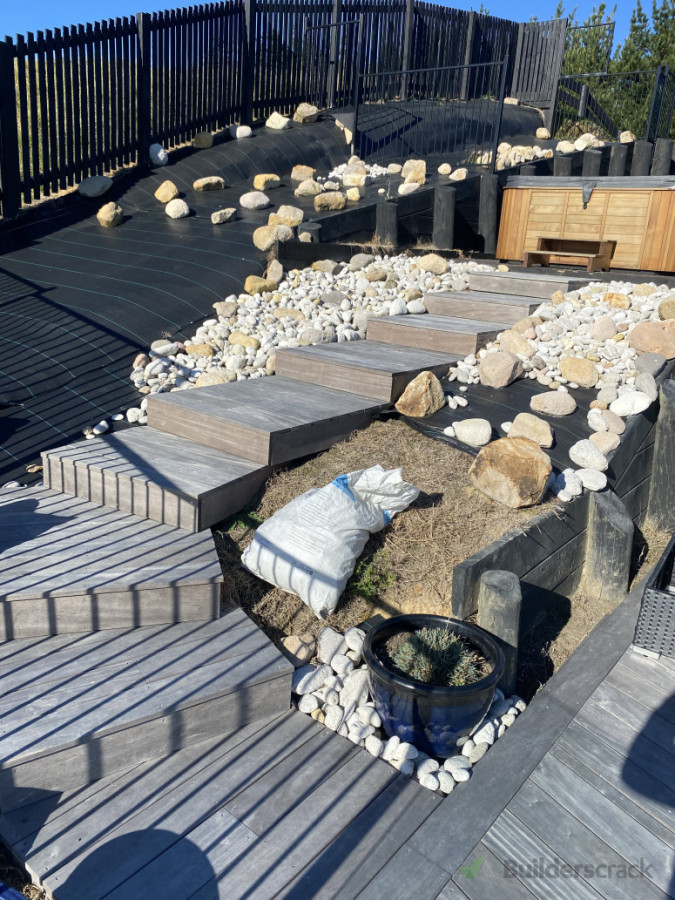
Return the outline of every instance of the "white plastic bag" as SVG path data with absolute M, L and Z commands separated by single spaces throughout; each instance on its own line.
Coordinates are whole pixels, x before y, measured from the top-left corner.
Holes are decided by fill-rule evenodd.
M 324 618 L 333 612 L 370 534 L 377 532 L 389 524 L 394 514 L 408 507 L 418 496 L 419 490 L 402 480 L 402 469 L 384 470 L 379 464 L 373 467 L 340 476 L 328 485 L 304 493 L 279 510 L 258 528 L 253 540 L 242 555 L 242 562 L 251 572 L 282 590 L 296 594 L 310 607 L 319 618 Z

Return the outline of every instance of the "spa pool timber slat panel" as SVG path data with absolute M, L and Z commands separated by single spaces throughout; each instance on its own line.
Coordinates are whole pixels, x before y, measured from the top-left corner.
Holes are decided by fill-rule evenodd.
M 525 299 L 505 293 L 488 292 L 468 290 L 468 291 L 429 293 L 424 296 L 423 301 L 429 314 L 491 322 L 497 321 L 513 324 L 530 315 L 537 309 L 541 301 L 533 298 Z
M 345 438 L 353 431 L 365 426 L 384 404 L 378 399 L 300 382 L 280 375 L 206 387 L 190 391 L 153 395 L 148 398 L 148 425 L 155 428 L 267 465 L 275 465 L 325 449 Z
M 440 353 L 367 340 L 361 341 L 317 345 L 308 347 L 277 350 L 275 372 L 283 376 L 349 392 L 371 396 L 388 403 L 395 402 L 412 379 L 422 371 L 429 370 L 439 377 L 446 375 L 450 365 L 459 359 L 458 355 L 451 353 Z
M 474 353 L 496 337 L 499 332 L 510 328 L 510 323 L 488 322 L 481 322 L 465 319 L 425 314 L 381 317 L 370 319 L 367 326 L 367 339 L 431 350 L 466 355 Z
M 48 487 L 120 510 L 192 531 L 200 531 L 239 511 L 252 498 L 269 474 L 269 467 L 148 427 L 130 429 L 114 434 L 61 447 L 43 454 L 44 478 Z

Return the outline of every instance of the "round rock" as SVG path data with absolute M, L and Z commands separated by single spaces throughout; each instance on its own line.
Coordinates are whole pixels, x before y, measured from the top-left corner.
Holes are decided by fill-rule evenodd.
M 569 415 L 575 411 L 577 407 L 577 403 L 569 393 L 557 391 L 549 391 L 534 395 L 530 401 L 530 408 L 535 412 L 554 417 L 561 417 Z
M 472 419 L 461 420 L 454 423 L 455 436 L 461 442 L 474 447 L 483 447 L 491 441 L 492 437 L 492 428 L 491 424 L 488 420 L 480 418 L 470 418 Z
M 574 463 L 582 468 L 595 469 L 601 471 L 605 471 L 608 467 L 608 462 L 606 458 L 590 440 L 581 440 L 571 446 L 569 452 L 569 457 Z
M 652 404 L 652 399 L 646 394 L 638 390 L 621 395 L 610 404 L 609 411 L 620 417 L 627 417 L 638 414 L 646 410 Z
M 596 469 L 587 469 L 583 468 L 576 471 L 576 475 L 587 490 L 596 491 L 603 490 L 607 484 L 607 476 L 602 472 Z

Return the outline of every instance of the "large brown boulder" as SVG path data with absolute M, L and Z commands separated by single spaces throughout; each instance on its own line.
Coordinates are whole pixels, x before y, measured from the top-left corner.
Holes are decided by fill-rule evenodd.
M 629 344 L 636 350 L 646 353 L 660 353 L 668 359 L 675 359 L 675 319 L 669 319 L 659 322 L 645 322 L 636 326 L 629 334 Z
M 590 360 L 582 357 L 564 356 L 560 360 L 560 368 L 561 374 L 567 381 L 575 383 L 581 387 L 590 388 L 595 386 L 599 378 L 599 374 L 595 364 Z
M 396 404 L 396 409 L 404 415 L 415 417 L 424 417 L 435 413 L 445 405 L 445 399 L 442 387 L 437 377 L 431 371 L 424 371 L 410 382 Z
M 482 384 L 495 388 L 503 388 L 521 376 L 524 370 L 521 360 L 511 352 L 505 350 L 489 353 L 482 359 L 479 365 L 479 377 Z
M 535 442 L 527 438 L 516 437 L 498 439 L 480 450 L 469 471 L 469 476 L 473 485 L 492 499 L 512 508 L 518 508 L 537 504 L 544 496 L 552 469 L 550 458 L 540 448 Z

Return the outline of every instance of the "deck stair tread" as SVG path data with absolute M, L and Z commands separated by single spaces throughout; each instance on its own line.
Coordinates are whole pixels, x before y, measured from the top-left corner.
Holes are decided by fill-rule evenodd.
M 367 327 L 367 340 L 375 340 L 443 352 L 449 352 L 464 355 L 474 352 L 496 337 L 498 333 L 511 327 L 511 323 L 491 321 L 480 321 L 450 316 L 426 314 L 380 317 L 369 319 Z
M 477 291 L 498 292 L 543 300 L 549 300 L 554 292 L 558 290 L 565 292 L 576 290 L 588 284 L 592 277 L 586 277 L 559 275 L 537 272 L 520 272 L 510 271 L 504 272 L 495 270 L 490 272 L 473 272 L 469 274 L 469 289 Z
M 425 295 L 423 301 L 429 314 L 471 319 L 481 321 L 491 321 L 498 320 L 513 324 L 532 314 L 540 304 L 540 301 L 533 298 L 523 298 L 519 296 L 505 293 L 469 290 L 469 291 L 432 292 Z
M 242 611 L 235 608 L 216 620 L 123 630 L 95 635 L 89 633 L 36 640 L 16 640 L 0 645 L 0 803 L 4 809 L 30 802 L 38 791 L 65 790 L 148 759 L 162 757 L 188 743 L 222 735 L 289 707 L 292 665 Z
M 148 397 L 148 424 L 152 427 L 268 465 L 283 463 L 327 448 L 369 422 L 384 404 L 378 399 L 307 383 L 278 375 L 272 378 L 249 379 L 228 384 L 210 386 L 191 391 L 167 393 Z
M 6 489 L 0 495 L 0 636 L 2 640 L 75 631 L 172 623 L 188 619 L 209 619 L 217 615 L 222 573 L 211 534 L 195 534 L 41 487 Z
M 44 480 L 48 487 L 104 505 L 191 531 L 203 530 L 240 510 L 255 494 L 269 474 L 269 467 L 241 457 L 147 427 L 134 428 L 57 448 L 43 453 Z
M 361 341 L 325 344 L 278 350 L 276 356 L 276 371 L 279 375 L 359 394 L 365 393 L 386 402 L 395 402 L 406 387 L 407 383 L 424 370 L 429 370 L 440 376 L 446 374 L 449 366 L 460 358 L 457 354 L 430 351 L 369 340 Z

